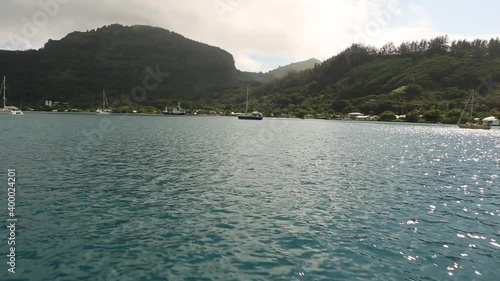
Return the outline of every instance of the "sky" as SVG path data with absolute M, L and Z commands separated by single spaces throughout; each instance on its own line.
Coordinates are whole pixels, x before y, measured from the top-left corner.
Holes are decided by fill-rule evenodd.
M 335 55 L 355 42 L 379 47 L 388 42 L 398 43 L 447 35 L 452 39 L 500 38 L 500 18 L 496 15 L 500 9 L 500 1 L 494 0 L 440 0 L 264 0 L 54 0 L 2 0 L 0 4 L 0 49 L 20 50 L 41 48 L 49 39 L 58 40 L 73 31 L 85 31 L 115 23 L 126 25 L 143 24 L 161 27 L 178 33 L 188 38 L 222 48 L 234 56 L 237 68 L 244 71 L 263 72 L 294 62 L 315 58 L 323 61 Z

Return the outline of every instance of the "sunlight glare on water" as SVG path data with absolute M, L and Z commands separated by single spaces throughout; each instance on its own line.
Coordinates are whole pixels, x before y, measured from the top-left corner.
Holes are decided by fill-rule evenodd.
M 500 246 L 500 191 L 498 177 L 500 173 L 500 128 L 488 131 L 462 130 L 454 126 L 389 123 L 280 119 L 266 119 L 257 122 L 225 117 L 103 116 L 28 113 L 17 119 L 2 117 L 0 144 L 11 149 L 4 150 L 2 169 L 15 168 L 18 176 L 19 220 L 18 280 L 495 280 L 499 276 Z M 110 122 L 106 130 L 99 129 L 103 118 Z

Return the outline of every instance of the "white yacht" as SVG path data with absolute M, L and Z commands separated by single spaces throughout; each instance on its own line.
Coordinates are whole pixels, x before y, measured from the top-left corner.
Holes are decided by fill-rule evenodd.
M 96 114 L 104 115 L 108 115 L 111 114 L 111 110 L 112 111 L 109 107 L 105 94 L 105 92 L 103 89 L 103 104 L 102 109 L 98 109 L 96 110 Z
M 248 101 L 249 87 L 247 84 L 247 92 L 246 105 L 245 114 L 241 114 L 237 115 L 238 119 L 247 120 L 262 120 L 263 118 L 263 114 L 257 111 L 253 111 L 251 114 L 248 114 Z
M 489 124 L 491 126 L 500 126 L 500 120 L 498 119 L 494 116 L 491 116 L 487 117 L 481 120 L 485 124 Z
M 0 114 L 20 115 L 23 115 L 23 112 L 18 108 L 14 106 L 6 106 L 6 99 L 7 101 L 6 94 L 6 78 L 4 75 L 2 84 L 1 89 L 3 92 L 3 106 L 4 107 L 0 108 Z
M 464 129 L 476 129 L 489 130 L 491 127 L 489 123 L 480 123 L 478 118 L 473 119 L 473 111 L 474 107 L 473 107 L 475 91 L 473 90 L 467 101 L 460 117 L 457 124 L 459 128 Z M 469 103 L 470 101 L 470 116 L 469 118 L 474 121 L 472 122 L 468 122 L 464 124 L 461 123 L 462 118 L 466 110 Z
M 186 111 L 180 106 L 180 100 L 178 103 L 178 106 L 173 108 L 172 111 L 168 111 L 168 109 L 166 106 L 165 109 L 163 112 L 165 115 L 185 115 Z

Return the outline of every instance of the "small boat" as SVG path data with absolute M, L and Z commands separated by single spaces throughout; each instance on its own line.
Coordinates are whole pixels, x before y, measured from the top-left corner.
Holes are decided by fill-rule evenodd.
M 165 110 L 162 112 L 166 115 L 185 115 L 186 113 L 186 112 L 181 106 L 179 100 L 178 105 L 178 106 L 173 108 L 172 111 L 168 111 L 168 107 L 165 107 Z
M 237 115 L 238 119 L 247 120 L 262 120 L 263 118 L 263 114 L 257 111 L 254 111 L 250 114 L 246 113 L 248 112 L 248 98 L 249 88 L 247 85 L 247 94 L 246 105 L 245 114 L 241 114 Z
M 250 114 L 244 114 L 238 115 L 238 119 L 255 120 L 262 120 L 263 118 L 262 113 L 258 112 L 259 111 L 255 111 Z
M 109 107 L 105 94 L 105 92 L 103 89 L 103 104 L 102 109 L 98 109 L 96 110 L 96 114 L 101 115 L 107 115 L 111 114 L 111 110 L 112 111 Z
M 470 100 L 470 119 L 474 118 L 473 117 L 473 107 L 474 97 L 475 91 L 472 91 L 467 101 L 457 124 L 459 128 L 464 129 L 479 129 L 488 130 L 491 128 L 490 124 L 481 123 L 477 122 L 476 123 L 470 122 L 470 121 L 464 124 L 460 123 L 463 116 L 467 109 L 467 105 L 468 105 Z
M 7 101 L 6 94 L 6 88 L 7 90 L 6 83 L 6 75 L 5 77 L 4 75 L 2 84 L 1 89 L 3 92 L 3 106 L 4 107 L 0 108 L 0 114 L 20 115 L 21 115 L 25 114 L 18 108 L 14 106 L 6 106 L 6 99 Z
M 11 111 L 11 113 L 9 114 L 14 115 L 23 115 L 24 113 L 19 109 L 14 107 Z
M 486 124 L 468 123 L 464 124 L 458 124 L 459 128 L 466 129 L 479 129 L 488 130 L 492 127 L 490 125 Z

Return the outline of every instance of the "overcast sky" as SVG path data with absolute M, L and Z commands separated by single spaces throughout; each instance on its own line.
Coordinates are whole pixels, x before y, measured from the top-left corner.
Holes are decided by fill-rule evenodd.
M 321 60 L 329 58 L 355 42 L 378 46 L 390 41 L 397 43 L 447 34 L 453 39 L 466 39 L 500 37 L 500 18 L 497 14 L 500 9 L 500 0 L 478 0 L 474 1 L 458 0 L 413 0 L 214 0 L 4 0 L 0 1 L 0 49 L 16 49 L 41 48 L 48 39 L 60 39 L 72 31 L 84 31 L 114 23 L 126 25 L 141 24 L 163 27 L 189 38 L 222 48 L 233 54 L 238 69 L 249 71 L 266 71 L 289 63 L 314 57 Z

